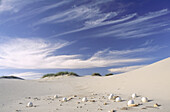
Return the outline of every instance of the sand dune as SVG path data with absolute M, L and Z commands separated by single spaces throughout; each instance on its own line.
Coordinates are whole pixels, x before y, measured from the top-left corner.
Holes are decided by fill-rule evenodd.
M 169 83 L 170 75 L 170 58 L 166 59 L 158 62 L 133 71 L 113 76 L 102 77 L 88 76 L 83 77 L 63 76 L 58 77 L 54 78 L 54 77 L 36 80 L 30 80 L 32 81 L 24 80 L 18 80 L 0 79 L 0 112 L 16 112 L 14 111 L 23 112 L 68 112 L 85 112 L 104 111 L 108 112 L 109 110 L 113 109 L 119 112 L 125 111 L 121 109 L 128 109 L 129 112 L 133 111 L 138 112 L 144 111 L 149 112 L 166 112 L 170 111 L 169 103 L 170 99 L 170 81 Z M 127 102 L 131 97 L 131 93 L 135 93 L 140 96 L 134 99 L 135 103 L 139 103 L 139 106 L 135 107 L 127 108 Z M 115 102 L 106 98 L 112 93 L 117 96 L 120 96 L 123 101 L 119 102 Z M 143 103 L 139 100 L 144 96 L 149 98 L 149 102 Z M 35 107 L 26 107 L 28 102 L 33 102 Z M 66 102 L 61 102 L 63 97 L 70 98 L 70 100 Z M 83 103 L 81 100 L 83 97 L 87 97 L 88 101 Z M 152 106 L 157 103 L 162 105 L 156 108 Z M 57 94 L 60 98 L 55 99 L 52 97 Z M 73 97 L 74 94 L 77 97 Z
M 117 88 L 128 89 L 129 93 L 138 90 L 136 91 L 140 91 L 144 93 L 151 93 L 151 96 L 155 96 L 155 97 L 159 96 L 162 99 L 166 100 L 170 100 L 170 97 L 163 97 L 170 95 L 170 81 L 169 83 L 170 77 L 170 58 L 168 58 L 164 60 L 158 62 L 144 67 L 133 71 L 121 74 L 114 76 L 107 77 L 103 78 L 99 78 L 97 85 L 94 88 L 103 86 L 102 88 L 106 87 L 106 91 L 109 91 L 115 88 Z M 95 85 L 96 83 L 97 82 L 92 83 Z M 98 89 L 96 90 L 101 90 L 102 92 L 102 89 Z M 88 87 L 94 87 L 92 86 L 88 85 L 90 86 Z M 152 93 L 155 92 L 154 94 Z M 101 86 L 98 86 L 99 85 Z

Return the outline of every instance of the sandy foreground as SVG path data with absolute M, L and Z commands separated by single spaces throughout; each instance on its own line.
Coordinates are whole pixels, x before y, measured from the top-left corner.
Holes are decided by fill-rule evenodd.
M 125 112 L 123 111 L 132 112 L 170 112 L 170 58 L 166 59 L 158 62 L 131 72 L 125 73 L 119 75 L 103 77 L 88 76 L 82 77 L 65 76 L 59 77 L 54 78 L 54 77 L 36 80 L 20 80 L 4 79 L 0 79 L 0 112 L 107 112 L 112 109 L 118 112 Z M 140 105 L 136 107 L 127 107 L 127 101 L 132 99 L 130 94 L 135 93 L 139 96 L 134 99 L 136 104 Z M 109 100 L 108 97 L 111 93 L 122 98 L 122 102 L 114 102 L 113 100 Z M 143 96 L 148 98 L 150 102 L 142 103 L 141 100 Z M 26 107 L 28 102 L 32 102 L 34 106 L 32 107 Z M 64 96 L 70 100 L 66 102 L 61 101 Z M 84 102 L 81 101 L 83 97 L 87 97 L 88 101 Z M 157 107 L 152 106 L 156 103 L 160 105 Z M 60 98 L 54 98 L 54 95 L 58 95 Z

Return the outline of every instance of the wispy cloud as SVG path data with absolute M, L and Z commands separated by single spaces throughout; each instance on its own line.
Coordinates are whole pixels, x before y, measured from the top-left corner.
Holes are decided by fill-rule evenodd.
M 141 68 L 147 65 L 138 65 L 136 66 L 131 66 L 118 68 L 112 68 L 107 70 L 110 72 L 115 73 L 119 73 L 131 71 L 137 69 Z
M 2 0 L 0 6 L 0 12 L 9 11 L 9 10 L 13 10 L 15 6 L 12 5 L 13 1 L 11 0 Z M 16 11 L 15 9 L 14 12 Z
M 36 16 L 46 12 L 52 9 L 54 9 L 64 5 L 70 2 L 71 1 L 69 1 L 63 0 L 65 1 L 61 1 L 51 5 L 51 4 L 40 7 L 27 10 L 27 13 L 25 13 L 19 14 L 21 13 L 15 14 L 16 15 L 9 17 L 11 18 L 6 18 L 5 20 L 1 20 L 0 24 L 2 24 L 6 23 L 10 21 L 20 20 L 21 21 L 25 21 L 31 18 L 36 17 Z M 14 12 L 17 12 L 23 8 L 23 6 L 27 5 L 24 1 L 21 5 L 20 3 L 20 8 L 13 6 L 11 10 L 9 9 L 5 11 L 5 9 L 3 9 L 3 7 L 7 7 L 3 4 L 1 7 L 2 7 L 3 10 L 1 11 L 0 12 L 13 11 L 15 11 L 12 9 L 14 9 L 18 10 Z M 13 3 L 14 1 L 14 5 L 17 5 L 17 0 L 14 0 Z M 10 2 L 9 3 L 5 3 L 10 6 L 11 3 L 12 5 L 12 1 L 8 1 Z M 36 1 L 32 2 L 34 1 L 31 2 L 30 0 L 30 3 L 34 3 Z M 38 0 L 41 1 L 43 0 Z
M 14 38 L 15 39 L 11 39 L 1 42 L 0 45 L 0 65 L 1 67 L 12 68 L 25 69 L 23 68 L 29 69 L 44 68 L 48 68 L 47 64 L 52 65 L 53 61 L 52 63 L 53 58 L 55 61 L 55 57 L 49 55 L 53 55 L 53 52 L 70 44 L 71 44 L 70 42 L 58 40 L 56 43 L 45 41 L 42 39 L 34 39 Z M 58 58 L 60 58 L 59 56 Z M 66 56 L 65 58 L 67 58 Z
M 157 46 L 153 46 L 151 47 L 147 47 L 143 48 L 143 47 L 135 49 L 119 50 L 115 50 L 109 51 L 110 54 L 116 56 L 122 56 L 131 54 L 143 52 L 143 53 L 146 52 L 144 53 L 149 52 L 153 52 L 158 50 L 164 47 Z
M 153 40 L 148 40 L 144 43 L 140 46 L 148 46 L 152 44 L 154 40 L 152 39 Z
M 22 0 L 1 0 L 0 9 L 0 13 L 9 11 L 13 12 L 17 12 L 22 9 L 25 5 L 27 5 L 31 3 L 34 3 L 38 1 L 42 1 L 40 0 L 26 0 L 28 1 Z
M 65 10 L 59 11 L 54 15 L 47 17 L 43 18 L 39 21 L 38 22 L 33 24 L 35 26 L 37 25 L 51 22 L 56 23 L 63 22 L 75 19 L 79 17 L 92 16 L 94 16 L 93 14 L 97 15 L 96 16 L 103 17 L 102 15 L 100 16 L 96 14 L 98 13 L 98 9 L 96 8 L 91 8 L 101 4 L 106 3 L 113 0 L 99 1 L 94 0 L 96 1 L 91 1 L 92 4 L 88 4 L 82 5 L 77 7 L 76 5 L 72 6 L 72 8 L 66 11 Z M 60 7 L 61 6 L 63 6 L 69 3 L 73 3 L 73 0 L 65 0 L 61 1 L 58 1 L 54 4 L 47 4 L 43 6 L 27 10 L 27 13 L 20 14 L 16 16 L 15 14 L 14 17 L 12 17 L 4 21 L 3 23 L 6 22 L 13 20 L 19 19 L 23 21 L 24 20 L 41 14 L 52 9 L 56 9 Z M 45 2 L 42 0 L 34 0 L 30 1 L 14 0 L 2 0 L 2 2 L 0 6 L 0 13 L 3 12 L 8 12 L 6 11 L 14 12 L 18 12 L 26 6 L 32 3 L 41 2 L 41 1 Z M 105 16 L 112 16 L 107 14 L 106 14 Z M 101 20 L 102 19 L 98 20 L 101 21 Z M 82 0 L 81 2 L 83 2 Z M 114 12 L 113 14 L 115 14 Z M 87 12 L 88 11 L 90 12 Z M 84 14 L 86 15 L 83 15 Z
M 88 21 L 87 20 L 85 24 L 89 23 L 89 24 L 84 26 L 84 27 L 77 29 L 66 32 L 51 36 L 52 37 L 56 37 L 69 34 L 78 32 L 91 29 L 94 28 L 101 27 L 107 25 L 115 24 L 126 21 L 130 19 L 131 19 L 137 15 L 135 14 L 131 14 L 133 15 L 128 15 L 120 19 L 116 20 L 112 20 L 101 22 L 100 20 L 100 23 L 97 22 L 98 20 L 92 22 Z M 99 24 L 96 24 L 97 23 Z
M 0 67 L 3 68 L 27 69 L 60 69 L 75 69 L 88 68 L 105 67 L 117 65 L 124 65 L 124 64 L 140 62 L 148 60 L 148 58 L 132 58 L 131 55 L 127 55 L 127 54 L 139 52 L 144 52 L 144 50 L 115 51 L 111 51 L 108 49 L 103 50 L 95 53 L 89 58 L 84 60 L 82 59 L 82 55 L 77 54 L 71 55 L 56 55 L 57 50 L 62 48 L 71 44 L 72 42 L 63 41 L 51 42 L 41 39 L 32 39 L 17 38 L 13 39 L 9 39 L 8 41 L 0 43 Z M 126 56 L 123 56 L 122 54 L 126 54 Z
M 158 19 L 156 18 L 158 17 L 169 14 L 170 13 L 168 9 L 164 9 L 159 11 L 153 12 L 151 12 L 143 16 L 140 16 L 135 19 L 125 22 L 120 24 L 114 25 L 111 27 L 109 27 L 99 33 L 94 35 L 95 37 L 99 37 L 112 36 L 120 38 L 138 38 L 148 36 L 155 34 L 157 34 L 162 32 L 165 30 L 160 30 L 160 28 L 165 29 L 168 27 L 164 24 L 166 24 L 170 21 L 161 21 Z
M 41 78 L 43 74 L 42 73 L 28 72 L 25 72 L 21 73 L 15 73 L 7 75 L 9 76 L 14 76 L 19 77 L 25 79 L 36 79 Z
M 54 15 L 43 18 L 36 23 L 35 22 L 34 26 L 43 24 L 48 23 L 58 23 L 67 22 L 72 20 L 77 21 L 85 21 L 85 25 L 88 26 L 99 24 L 106 20 L 116 16 L 117 14 L 116 12 L 102 13 L 98 7 L 91 7 L 84 5 L 83 6 L 75 7 L 72 8 L 62 12 L 54 14 Z
M 34 26 L 31 27 L 36 27 L 40 25 L 51 24 L 58 24 L 58 23 L 62 24 L 69 23 L 78 24 L 74 26 L 73 25 L 69 31 L 63 31 L 62 33 L 58 33 L 55 35 L 50 36 L 53 37 L 57 37 L 74 33 L 87 30 L 94 28 L 99 28 L 95 30 L 91 35 L 89 32 L 89 37 L 105 37 L 107 36 L 120 38 L 124 39 L 125 38 L 139 38 L 148 36 L 161 33 L 167 31 L 168 31 L 169 25 L 170 20 L 169 20 L 161 18 L 158 18 L 170 14 L 170 12 L 168 9 L 164 9 L 147 13 L 143 15 L 139 15 L 137 12 L 132 14 L 123 15 L 123 14 L 120 9 L 114 10 L 113 12 L 111 11 L 104 11 L 101 9 L 101 5 L 105 3 L 107 3 L 111 1 L 116 3 L 116 1 L 109 0 L 103 1 L 97 1 L 97 0 L 89 2 L 82 1 L 78 4 L 75 3 L 71 0 L 67 1 L 68 0 L 60 1 L 53 4 L 48 4 L 47 6 L 43 6 L 31 9 L 28 10 L 27 13 L 21 14 L 16 15 L 9 18 L 1 21 L 0 23 L 4 23 L 12 20 L 16 20 L 20 19 L 20 21 L 23 21 L 29 18 L 42 14 L 44 14 L 47 16 L 43 17 L 45 16 L 39 16 L 43 18 L 39 18 L 35 23 L 29 24 Z M 13 12 L 17 12 L 21 10 L 25 6 L 32 3 L 43 1 L 44 0 L 33 0 L 29 1 L 17 0 L 2 0 L 2 4 L 0 6 L 0 13 L 3 12 L 9 11 Z M 61 11 L 56 11 L 56 12 L 49 15 L 48 16 L 45 13 L 51 9 L 57 8 L 55 9 L 57 9 L 69 3 L 71 3 L 71 5 L 76 5 L 73 7 L 68 7 Z M 104 26 L 109 26 L 101 29 L 99 27 L 103 27 Z
M 56 37 L 65 35 L 73 33 L 75 33 L 93 28 L 101 27 L 107 25 L 113 25 L 111 26 L 103 28 L 105 29 L 100 30 L 96 33 L 95 34 L 91 34 L 90 37 L 102 37 L 109 36 L 121 38 L 137 38 L 144 37 L 156 34 L 166 31 L 162 29 L 167 29 L 169 21 L 164 21 L 156 18 L 166 15 L 170 13 L 168 9 L 163 9 L 163 10 L 152 12 L 150 12 L 142 16 L 138 15 L 137 13 L 131 14 L 121 18 L 117 19 L 108 20 L 107 15 L 111 14 L 109 13 L 107 13 L 105 17 L 103 14 L 103 16 L 95 20 L 95 18 L 93 21 L 93 19 L 85 21 L 85 23 L 83 27 L 69 31 L 55 35 L 51 36 L 54 37 Z M 116 16 L 118 15 L 118 11 L 115 15 Z M 94 18 L 93 16 L 92 18 Z M 161 27 L 161 31 L 160 29 Z
M 68 0 L 65 0 L 61 1 L 51 5 L 47 5 L 36 9 L 33 11 L 36 11 L 36 13 L 41 13 L 47 11 L 51 9 L 57 8 L 70 2 L 70 0 L 66 1 Z

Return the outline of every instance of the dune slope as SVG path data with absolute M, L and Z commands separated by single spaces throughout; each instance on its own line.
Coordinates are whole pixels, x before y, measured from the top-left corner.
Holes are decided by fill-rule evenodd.
M 98 78 L 98 79 L 94 81 L 92 78 L 86 80 L 90 80 L 91 83 L 85 83 L 89 86 L 87 87 L 93 89 L 91 90 L 102 92 L 103 90 L 108 92 L 109 91 L 117 91 L 117 90 L 126 92 L 130 93 L 135 92 L 140 92 L 147 95 L 154 97 L 158 97 L 165 100 L 170 100 L 170 91 L 170 58 L 168 58 L 150 65 L 144 67 L 136 70 L 121 74 L 118 75 L 101 78 Z M 165 97 L 166 96 L 168 97 Z
M 131 72 L 122 74 L 122 75 L 126 76 L 126 80 L 127 82 L 126 87 L 128 87 L 128 86 L 135 89 L 135 90 L 139 90 L 147 93 L 150 93 L 150 96 L 158 97 L 165 100 L 170 100 L 170 58 L 166 58 L 168 59 L 163 60 L 145 67 Z M 132 83 L 127 83 L 130 82 Z

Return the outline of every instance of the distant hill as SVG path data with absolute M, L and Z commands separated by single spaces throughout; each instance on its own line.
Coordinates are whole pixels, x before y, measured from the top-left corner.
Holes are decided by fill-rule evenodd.
M 0 77 L 0 79 L 15 79 L 24 80 L 24 79 L 19 77 L 13 76 L 4 76 Z

